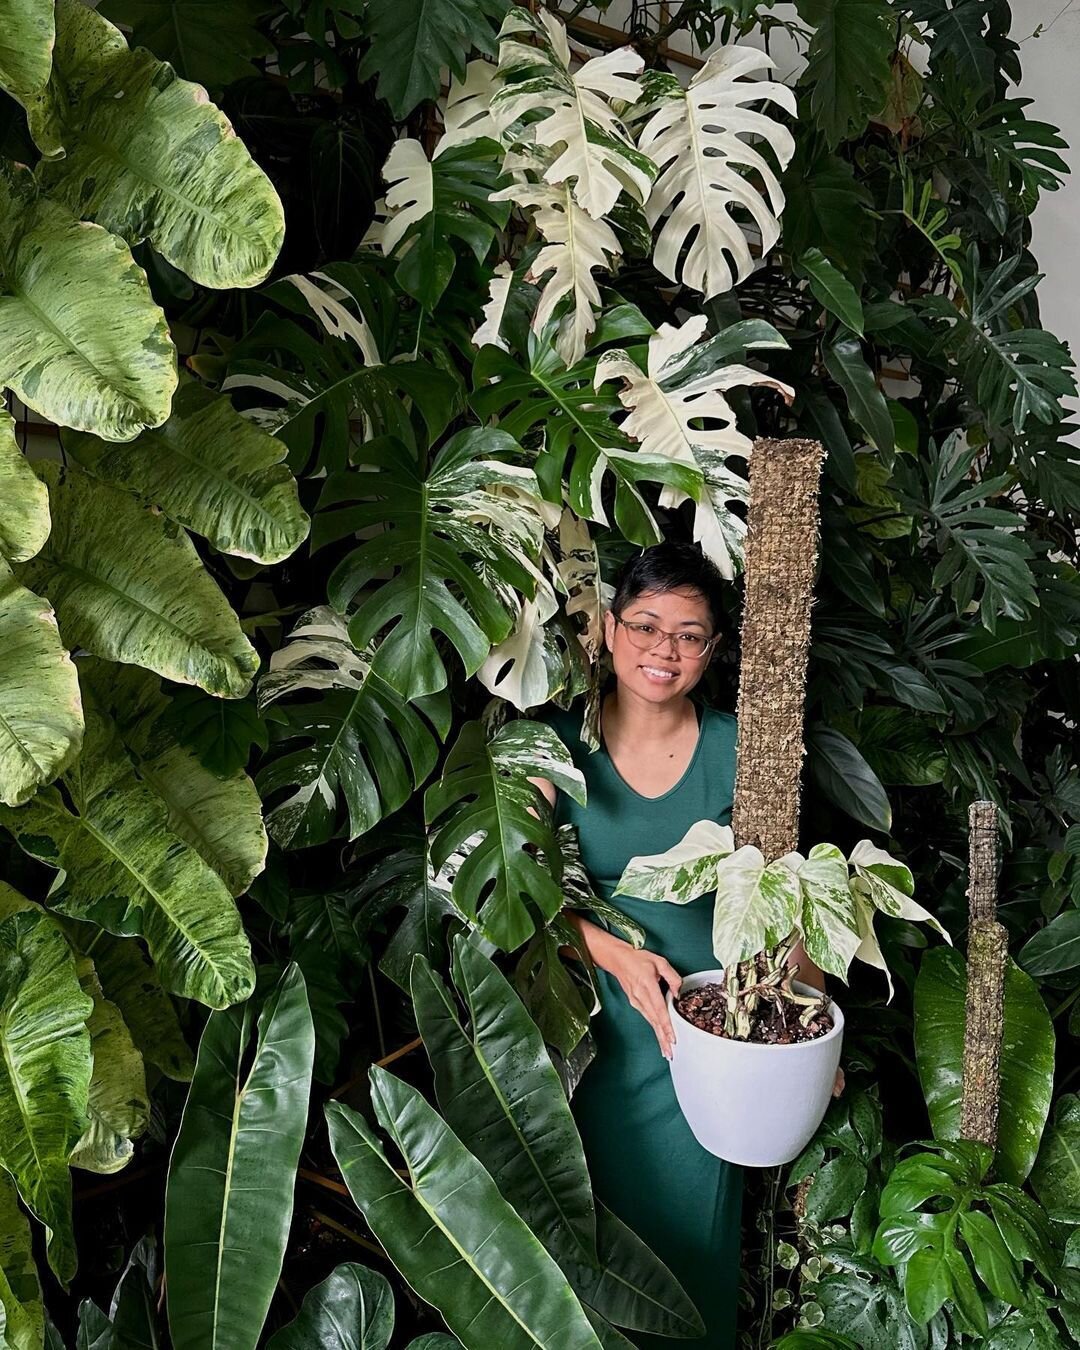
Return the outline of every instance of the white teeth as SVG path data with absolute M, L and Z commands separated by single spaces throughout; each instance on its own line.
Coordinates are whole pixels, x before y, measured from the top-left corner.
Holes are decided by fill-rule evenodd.
M 650 675 L 666 679 L 671 679 L 675 678 L 675 672 L 648 667 L 642 667 L 643 671 Z

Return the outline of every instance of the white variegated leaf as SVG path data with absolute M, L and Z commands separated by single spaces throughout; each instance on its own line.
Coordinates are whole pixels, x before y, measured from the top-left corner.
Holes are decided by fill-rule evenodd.
M 434 180 L 432 165 L 419 141 L 407 138 L 399 140 L 394 144 L 383 168 L 383 176 L 388 185 L 385 201 L 389 214 L 382 235 L 381 244 L 384 255 L 389 256 L 393 253 L 411 226 L 431 214 L 434 208 Z
M 885 975 L 889 992 L 887 1001 L 891 1001 L 894 992 L 892 979 L 879 944 L 874 930 L 875 908 L 863 895 L 853 888 L 853 893 L 858 921 L 860 943 L 855 953 L 855 958 L 879 970 Z
M 926 922 L 951 944 L 952 940 L 948 932 L 932 914 L 912 899 L 914 884 L 913 874 L 907 866 L 876 846 L 869 840 L 861 840 L 852 851 L 849 860 L 856 873 L 852 885 L 875 909 L 892 917 L 902 918 L 914 922 Z
M 483 138 L 500 139 L 499 128 L 491 113 L 491 103 L 500 85 L 495 64 L 478 58 L 466 65 L 464 81 L 452 78 L 444 112 L 444 130 L 433 153 L 435 158 L 452 146 Z
M 797 873 L 801 896 L 801 911 L 799 926 L 808 956 L 821 970 L 846 981 L 848 968 L 861 944 L 860 927 L 854 899 L 849 886 L 847 861 L 839 848 L 828 843 L 815 845 Z
M 365 316 L 356 304 L 355 298 L 328 273 L 317 271 L 309 275 L 295 274 L 283 278 L 298 290 L 309 306 L 313 316 L 330 336 L 343 339 L 348 338 L 354 341 L 361 352 L 365 363 L 369 365 L 383 364 L 376 341 Z
M 778 242 L 784 196 L 774 167 L 757 146 L 768 146 L 781 172 L 794 154 L 794 139 L 786 127 L 752 106 L 767 100 L 794 114 L 794 92 L 775 81 L 747 78 L 776 64 L 759 49 L 735 45 L 715 52 L 684 89 L 673 76 L 655 75 L 648 80 L 645 95 L 628 113 L 629 120 L 642 122 L 637 147 L 655 162 L 659 172 L 645 209 L 652 227 L 663 221 L 653 260 L 659 272 L 711 298 L 727 292 L 753 270 L 754 262 L 740 216 L 749 215 L 756 228 L 762 257 Z
M 646 935 L 644 929 L 616 907 L 595 894 L 594 888 L 581 858 L 579 841 L 576 828 L 571 823 L 558 826 L 557 834 L 562 860 L 561 884 L 565 908 L 591 912 L 606 922 L 610 929 L 615 929 L 634 947 L 639 949 L 644 946 Z
M 715 889 L 718 870 L 721 863 L 735 848 L 734 837 L 730 826 L 722 826 L 710 820 L 701 820 L 693 824 L 679 843 L 664 853 L 631 857 L 623 872 L 615 893 L 653 901 L 686 904 Z
M 596 660 L 602 648 L 604 611 L 612 596 L 612 587 L 602 582 L 596 546 L 589 533 L 588 524 L 564 508 L 559 523 L 559 548 L 561 556 L 557 571 L 568 597 L 566 611 L 568 616 L 585 615 L 586 627 L 580 637 L 591 662 Z
M 504 351 L 508 351 L 508 345 L 501 335 L 502 324 L 513 284 L 513 269 L 510 263 L 503 262 L 497 265 L 489 283 L 489 300 L 483 307 L 484 321 L 476 330 L 472 338 L 473 345 L 480 348 L 486 345 L 493 345 Z
M 548 585 L 538 591 L 535 599 L 523 601 L 513 632 L 509 637 L 494 647 L 476 674 L 480 682 L 492 694 L 503 699 L 522 712 L 548 702 L 563 685 L 565 661 L 554 634 L 546 629 L 545 625 L 557 608 L 557 599 Z
M 794 872 L 782 860 L 766 865 L 762 852 L 752 845 L 745 845 L 720 860 L 716 869 L 716 897 L 713 918 L 713 952 L 724 968 L 783 943 L 795 927 L 799 904 L 799 882 Z

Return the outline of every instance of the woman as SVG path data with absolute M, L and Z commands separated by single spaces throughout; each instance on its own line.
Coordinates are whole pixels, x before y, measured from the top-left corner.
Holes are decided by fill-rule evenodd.
M 697 1306 L 708 1330 L 697 1340 L 638 1337 L 640 1347 L 702 1347 L 721 1350 L 734 1345 L 739 1266 L 741 1172 L 698 1146 L 677 1105 L 667 1063 L 676 1036 L 665 1004 L 665 986 L 678 993 L 681 973 L 713 967 L 711 923 L 712 895 L 683 906 L 619 897 L 615 904 L 645 930 L 646 942 L 640 950 L 588 918 L 571 916 L 600 975 L 602 1010 L 592 1022 L 598 1053 L 574 1094 L 573 1105 L 597 1195 L 666 1262 Z M 555 711 L 549 718 L 586 778 L 587 806 L 580 807 L 545 780 L 535 780 L 555 808 L 556 820 L 577 826 L 583 861 L 598 894 L 609 900 L 630 857 L 668 850 L 701 818 L 730 823 L 734 787 L 736 719 L 691 700 L 717 642 L 722 576 L 695 546 L 667 543 L 644 551 L 622 570 L 604 630 L 616 681 L 601 705 L 601 748 L 593 755 L 580 739 L 580 716 Z M 821 973 L 799 952 L 801 977 L 815 984 Z

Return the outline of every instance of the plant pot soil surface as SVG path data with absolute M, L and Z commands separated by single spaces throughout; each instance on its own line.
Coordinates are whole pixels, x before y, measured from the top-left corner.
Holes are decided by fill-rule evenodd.
M 805 1008 L 782 999 L 778 1003 L 773 1000 L 763 1000 L 751 1018 L 750 1043 L 781 1045 L 792 1044 L 816 1039 L 828 1033 L 833 1025 L 826 1000 L 807 1025 L 801 1024 L 800 1015 Z M 680 1015 L 700 1030 L 722 1037 L 727 1036 L 724 1028 L 726 1001 L 723 985 L 711 983 L 693 989 L 675 999 L 675 1006 Z

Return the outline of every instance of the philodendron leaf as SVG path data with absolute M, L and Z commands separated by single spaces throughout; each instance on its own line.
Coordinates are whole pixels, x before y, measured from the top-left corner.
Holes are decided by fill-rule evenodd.
M 814 846 L 805 860 L 800 860 L 797 869 L 800 903 L 798 923 L 808 957 L 822 970 L 846 981 L 848 968 L 862 942 L 858 914 L 849 881 L 848 863 L 841 850 L 834 845 L 823 843 Z
M 888 982 L 890 999 L 892 995 L 892 981 L 879 946 L 874 928 L 876 914 L 880 913 L 914 922 L 928 922 L 951 946 L 952 938 L 934 916 L 912 899 L 914 877 L 909 868 L 867 840 L 861 840 L 852 851 L 848 860 L 854 871 L 850 884 L 859 918 L 861 942 L 854 956 L 883 971 Z
M 0 1170 L 0 1326 L 9 1350 L 42 1350 L 45 1318 L 38 1275 L 33 1255 L 30 1226 L 25 1214 L 19 1209 L 15 1185 L 7 1174 Z
M 563 904 L 558 882 L 559 854 L 548 805 L 537 788 L 528 782 L 529 775 L 547 779 L 584 804 L 584 779 L 552 728 L 522 719 L 505 725 L 488 741 L 481 722 L 467 722 L 444 764 L 442 778 L 425 792 L 425 815 L 433 827 L 432 864 L 437 873 L 455 853 L 466 855 L 452 883 L 452 899 L 462 914 L 500 948 L 511 952 L 529 937 L 540 920 L 553 918 Z
M 17 911 L 0 921 L 0 1040 L 4 1052 L 0 1062 L 0 1164 L 14 1179 L 23 1200 L 46 1228 L 49 1264 L 65 1285 L 74 1274 L 77 1261 L 71 1218 L 71 1187 L 68 1158 L 84 1130 L 91 1069 L 91 1042 L 86 1023 L 94 1005 L 80 988 L 73 953 L 57 925 L 42 911 Z
M 798 261 L 798 268 L 808 279 L 811 292 L 820 303 L 859 336 L 863 336 L 863 314 L 861 300 L 855 288 L 839 269 L 817 248 L 809 248 Z
M 47 489 L 36 475 L 20 449 L 16 439 L 14 419 L 0 403 L 0 558 L 15 562 L 26 560 L 39 551 L 48 536 L 50 523 Z
M 0 174 L 0 386 L 10 387 L 24 403 L 58 425 L 82 429 L 118 441 L 130 440 L 146 426 L 157 426 L 166 419 L 177 380 L 175 355 L 164 315 L 154 303 L 145 276 L 122 241 L 104 229 L 80 221 L 58 202 L 39 196 L 23 175 L 11 180 Z
M 307 535 L 309 520 L 299 503 L 296 483 L 284 460 L 288 450 L 285 444 L 236 412 L 229 399 L 189 380 L 182 385 L 174 399 L 171 416 L 160 428 L 147 430 L 127 445 L 113 444 L 85 434 L 69 433 L 63 437 L 64 448 L 88 472 L 105 481 L 130 490 L 161 508 L 169 517 L 204 537 L 220 551 L 266 564 L 278 563 L 293 553 Z
M 77 0 L 57 0 L 57 38 L 49 110 L 59 125 L 65 156 L 43 162 L 37 171 L 50 196 L 135 244 L 146 238 L 165 259 L 201 285 L 223 289 L 255 285 L 266 277 L 276 258 L 284 235 L 283 211 L 276 192 L 221 112 L 207 100 L 204 89 L 181 79 L 146 49 L 130 50 L 119 29 Z
M 1051 1020 L 1036 984 L 1010 960 L 1005 972 L 1004 1027 L 1000 1061 L 1001 1099 L 996 1165 L 1002 1180 L 1020 1186 L 1033 1167 L 1049 1111 L 1054 1081 L 1055 1037 Z M 915 988 L 915 1043 L 919 1076 L 936 1139 L 957 1139 L 960 1128 L 967 972 L 962 954 L 949 948 L 939 948 L 924 954 Z
M 53 0 L 0 0 L 0 87 L 24 105 L 43 90 L 48 81 L 52 63 L 52 51 L 55 34 Z
M 108 719 L 91 715 L 82 754 L 65 778 L 66 798 L 55 788 L 46 788 L 21 809 L 0 808 L 0 819 L 28 854 L 63 873 L 51 896 L 52 909 L 76 919 L 92 922 L 119 937 L 143 936 L 165 988 L 213 1007 L 225 1007 L 249 995 L 254 977 L 250 948 L 235 905 L 224 884 L 196 852 L 170 830 L 164 804 L 131 766 Z
M 47 601 L 18 584 L 5 563 L 0 558 L 0 803 L 17 807 L 64 770 L 78 752 L 83 737 L 83 714 L 76 669 L 61 641 L 53 612 Z
M 710 820 L 702 820 L 693 824 L 679 843 L 662 854 L 635 856 L 630 859 L 622 874 L 614 895 L 625 895 L 648 900 L 685 904 L 715 889 L 718 865 L 735 851 L 734 835 L 730 826 L 722 826 Z
M 713 952 L 722 966 L 727 967 L 777 945 L 789 936 L 797 921 L 801 897 L 799 881 L 792 861 L 799 855 L 790 855 L 769 864 L 754 845 L 746 845 L 718 861 L 715 877 L 716 895 L 713 918 Z
M 273 1335 L 267 1343 L 267 1350 L 385 1350 L 394 1328 L 394 1306 L 393 1293 L 387 1279 L 379 1273 L 354 1263 L 342 1263 L 325 1279 L 306 1294 L 297 1317 Z
M 303 977 L 297 965 L 291 963 L 259 1013 L 253 1057 L 249 1044 L 255 1018 L 251 1003 L 212 1015 L 203 1034 L 194 1076 L 170 1164 L 166 1201 L 165 1244 L 169 1323 L 174 1350 L 254 1350 L 279 1278 L 292 1217 L 295 1176 L 306 1128 L 314 1049 L 314 1031 Z
M 468 1350 L 598 1350 L 600 1345 L 571 1289 L 550 1256 L 502 1196 L 488 1174 L 417 1091 L 378 1067 L 371 1069 L 372 1100 L 376 1116 L 404 1158 L 409 1177 L 403 1180 L 390 1164 L 376 1135 L 363 1119 L 338 1101 L 325 1107 L 332 1148 L 348 1188 L 375 1235 L 414 1290 L 437 1309 Z
M 1053 1121 L 1046 1130 L 1031 1176 L 1031 1184 L 1046 1210 L 1080 1210 L 1080 1096 L 1073 1093 L 1061 1096 L 1055 1105 Z
M 241 697 L 247 692 L 259 660 L 218 586 L 208 574 L 186 534 L 128 494 L 75 469 L 47 461 L 37 468 L 49 488 L 54 525 L 46 547 L 20 570 L 20 580 L 51 599 L 64 637 L 98 656 L 145 667 L 180 683 L 194 684 L 222 697 Z

